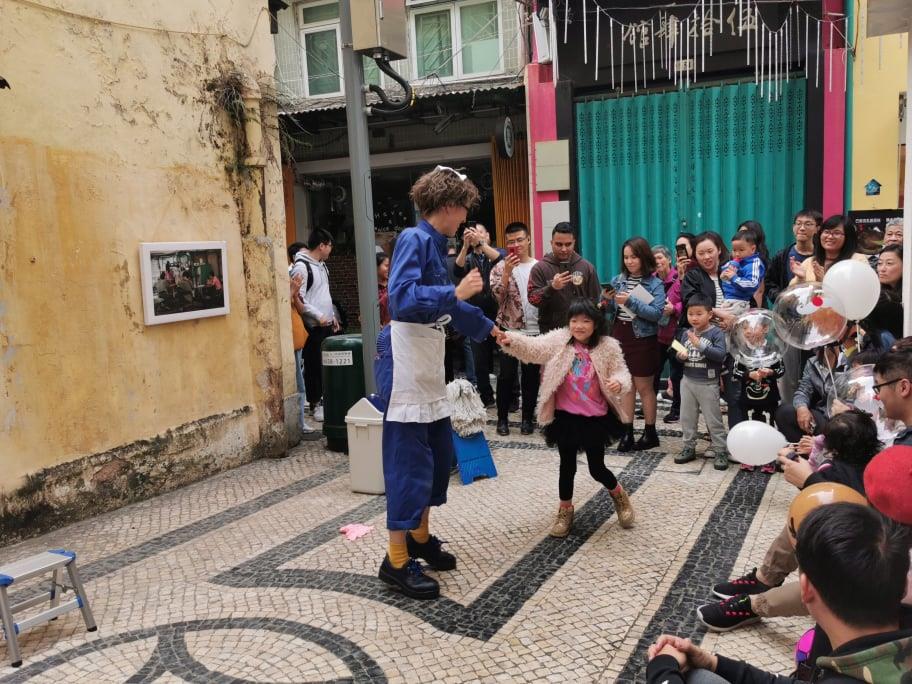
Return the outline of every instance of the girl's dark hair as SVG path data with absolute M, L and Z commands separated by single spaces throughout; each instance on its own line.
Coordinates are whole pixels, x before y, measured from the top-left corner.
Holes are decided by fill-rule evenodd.
M 305 243 L 301 242 L 294 242 L 287 247 L 288 259 L 290 263 L 294 261 L 294 259 L 297 254 L 302 248 L 306 247 Z
M 726 263 L 730 258 L 727 248 L 721 236 L 716 231 L 704 231 L 696 236 L 692 242 L 694 257 L 696 259 L 696 250 L 698 245 L 702 242 L 708 240 L 712 242 L 720 251 L 719 265 Z
M 831 418 L 823 429 L 824 445 L 828 450 L 832 451 L 839 460 L 855 466 L 865 466 L 875 455 L 881 451 L 883 445 L 878 438 L 877 426 L 873 419 L 868 413 L 856 409 L 853 409 L 837 414 Z
M 583 316 L 588 318 L 593 321 L 594 325 L 593 333 L 590 338 L 586 343 L 589 348 L 593 348 L 597 346 L 603 336 L 607 335 L 607 327 L 605 318 L 603 313 L 591 300 L 583 298 L 577 298 L 572 301 L 568 309 L 567 320 L 568 326 L 571 319 L 576 316 Z M 569 345 L 575 341 L 572 335 L 568 343 Z
M 759 222 L 752 220 L 748 220 L 743 222 L 739 225 L 738 232 L 746 230 L 751 231 L 755 236 L 755 243 L 762 262 L 766 266 L 769 261 L 769 251 L 766 242 L 765 232 L 762 226 Z
M 644 278 L 654 273 L 656 269 L 656 262 L 649 243 L 642 237 L 637 236 L 629 239 L 623 243 L 621 251 L 621 267 L 622 273 L 626 276 L 630 275 L 625 266 L 623 258 L 624 249 L 629 247 L 633 253 L 641 261 L 641 268 L 640 275 Z
M 386 253 L 382 252 L 378 252 L 376 255 L 376 265 L 378 268 L 385 261 L 389 260 L 390 258 Z
M 827 230 L 839 227 L 843 227 L 845 238 L 843 246 L 836 260 L 837 262 L 850 258 L 857 250 L 857 235 L 855 225 L 843 215 L 833 215 L 826 219 L 813 237 L 814 257 L 816 262 L 822 266 L 826 263 L 826 254 L 821 242 L 821 234 Z

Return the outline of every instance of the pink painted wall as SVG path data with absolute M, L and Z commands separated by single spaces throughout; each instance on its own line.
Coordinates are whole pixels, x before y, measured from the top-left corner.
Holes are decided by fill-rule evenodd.
M 845 47 L 825 50 L 821 76 L 824 99 L 823 114 L 823 190 L 822 211 L 825 216 L 844 213 L 845 151 L 846 112 L 846 94 L 843 89 L 845 67 L 843 61 Z M 832 57 L 832 89 L 830 89 L 830 61 Z
M 525 76 L 526 86 L 526 108 L 529 161 L 530 203 L 535 256 L 540 259 L 546 251 L 550 241 L 550 233 L 546 231 L 542 224 L 541 202 L 557 201 L 560 197 L 557 191 L 536 192 L 536 142 L 556 141 L 556 111 L 555 92 L 552 79 L 552 65 L 546 64 L 529 63 L 526 68 Z
M 821 31 L 824 47 L 820 86 L 823 90 L 823 162 L 821 171 L 823 183 L 822 213 L 826 216 L 844 213 L 844 194 L 845 172 L 846 93 L 843 88 L 845 80 L 845 68 L 843 62 L 845 50 L 845 43 L 838 30 L 831 33 L 834 41 L 830 42 L 829 24 L 824 22 Z M 843 24 L 840 20 L 844 12 L 845 0 L 822 0 L 823 17 L 835 17 L 835 28 L 841 28 Z M 832 78 L 829 76 L 832 64 Z

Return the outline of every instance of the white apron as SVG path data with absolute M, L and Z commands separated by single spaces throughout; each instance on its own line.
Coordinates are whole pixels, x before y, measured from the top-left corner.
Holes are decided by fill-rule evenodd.
M 391 395 L 385 419 L 396 422 L 429 423 L 451 416 L 451 408 L 446 395 L 444 360 L 445 348 L 445 334 L 442 323 L 422 324 L 394 321 L 390 322 L 391 330 L 391 346 L 393 361 L 393 381 Z

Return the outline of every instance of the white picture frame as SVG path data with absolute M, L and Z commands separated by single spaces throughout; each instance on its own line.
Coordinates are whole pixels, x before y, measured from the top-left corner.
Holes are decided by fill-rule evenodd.
M 229 285 L 227 275 L 227 249 L 225 241 L 198 241 L 194 242 L 153 242 L 140 244 L 141 285 L 145 326 L 154 325 L 225 315 L 229 313 Z

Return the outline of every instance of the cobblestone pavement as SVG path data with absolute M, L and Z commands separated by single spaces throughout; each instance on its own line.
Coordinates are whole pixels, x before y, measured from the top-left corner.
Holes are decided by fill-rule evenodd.
M 680 432 L 665 430 L 660 450 L 632 455 L 609 452 L 608 463 L 631 494 L 639 519 L 630 531 L 618 527 L 610 497 L 589 477 L 583 459 L 576 478 L 576 521 L 570 537 L 560 540 L 546 536 L 556 509 L 557 455 L 537 436 L 520 436 L 517 424 L 508 438 L 488 433 L 499 475 L 464 487 L 454 475 L 447 505 L 432 520 L 432 528 L 459 558 L 458 570 L 439 574 L 442 598 L 435 602 L 412 601 L 388 590 L 375 576 L 385 550 L 384 498 L 350 492 L 347 456 L 323 451 L 319 443 L 297 447 L 287 459 L 259 461 L 176 491 L 0 551 L 0 564 L 55 547 L 75 550 L 100 630 L 86 634 L 78 611 L 20 635 L 24 665 L 18 669 L 0 666 L 0 681 L 171 682 L 309 682 L 314 681 L 465 682 L 472 681 L 643 682 L 645 648 L 663 630 L 689 635 L 713 649 L 780 672 L 789 671 L 791 646 L 809 624 L 808 619 L 773 619 L 740 631 L 707 635 L 695 617 L 694 607 L 709 600 L 712 583 L 758 566 L 769 542 L 780 531 L 793 489 L 777 475 L 714 469 L 710 460 L 675 466 L 671 457 L 680 448 Z M 353 521 L 375 526 L 372 533 L 349 542 L 337 530 Z

